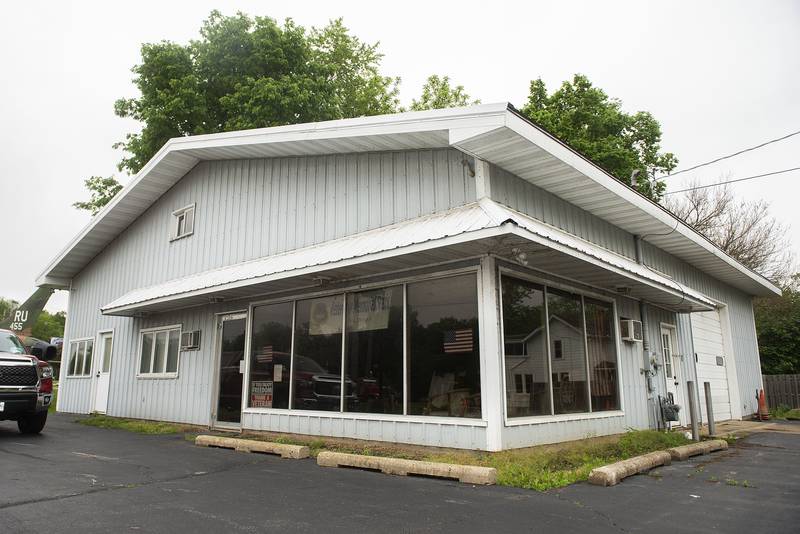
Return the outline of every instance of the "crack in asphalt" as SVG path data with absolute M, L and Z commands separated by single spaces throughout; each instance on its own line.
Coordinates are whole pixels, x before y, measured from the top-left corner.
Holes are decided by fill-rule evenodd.
M 553 495 L 560 500 L 583 510 L 587 510 L 603 519 L 612 527 L 622 532 L 629 532 L 629 531 L 617 523 L 613 518 L 602 512 L 580 502 L 569 499 L 564 496 L 559 492 L 555 492 Z
M 98 487 L 91 487 L 84 491 L 26 500 L 0 504 L 0 510 L 4 510 L 17 507 L 33 504 L 66 500 L 73 498 L 91 495 L 97 493 L 125 489 L 134 489 L 172 482 L 222 473 L 241 467 L 244 464 L 236 463 L 224 467 L 219 469 L 201 472 L 195 472 L 168 478 L 128 484 L 116 484 Z
M 0 452 L 24 457 L 38 461 L 42 461 L 52 463 L 54 463 L 54 461 L 45 457 L 37 456 L 32 454 L 26 453 L 20 451 L 5 449 L 7 448 L 0 447 Z

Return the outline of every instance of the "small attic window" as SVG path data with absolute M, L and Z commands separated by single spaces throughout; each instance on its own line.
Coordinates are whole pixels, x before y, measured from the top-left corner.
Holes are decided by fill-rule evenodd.
M 176 240 L 193 234 L 194 224 L 195 203 L 173 212 L 173 216 L 171 236 L 171 240 Z

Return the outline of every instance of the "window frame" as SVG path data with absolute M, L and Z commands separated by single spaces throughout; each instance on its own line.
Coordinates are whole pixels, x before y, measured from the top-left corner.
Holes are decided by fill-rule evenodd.
M 497 266 L 497 286 L 500 320 L 499 324 L 500 346 L 503 351 L 500 355 L 503 386 L 501 393 L 502 397 L 504 425 L 508 427 L 590 419 L 598 419 L 624 416 L 624 398 L 620 367 L 621 353 L 618 306 L 614 297 L 571 286 L 542 276 L 538 276 L 505 266 Z M 587 334 L 586 330 L 585 297 L 609 303 L 612 307 L 615 339 L 615 354 L 616 358 L 619 410 L 592 411 L 591 400 L 591 380 L 587 377 L 589 401 L 589 411 L 585 412 L 564 414 L 535 415 L 520 417 L 508 417 L 507 376 L 504 348 L 504 331 L 502 279 L 503 275 L 543 286 L 544 298 L 545 316 L 549 317 L 547 306 L 548 288 L 557 289 L 581 296 L 581 304 L 584 340 Z M 548 338 L 547 349 L 547 361 L 550 377 L 551 411 L 554 411 L 552 377 L 552 343 L 550 342 L 549 321 L 545 321 L 545 330 Z M 586 343 L 584 343 L 584 357 L 588 369 L 588 352 Z
M 288 302 L 294 302 L 292 337 L 292 348 L 291 365 L 294 370 L 296 306 L 297 301 L 340 294 L 346 304 L 347 294 L 395 286 L 403 286 L 403 365 L 404 409 L 402 414 L 389 414 L 341 411 L 301 410 L 293 406 L 293 381 L 290 376 L 290 408 L 269 408 L 249 407 L 244 402 L 243 413 L 315 416 L 328 418 L 411 422 L 433 424 L 456 424 L 464 426 L 487 427 L 485 403 L 481 406 L 481 416 L 477 418 L 421 415 L 409 415 L 407 403 L 409 386 L 409 379 L 407 371 L 409 354 L 407 314 L 407 285 L 416 282 L 455 277 L 466 274 L 474 274 L 477 291 L 479 330 L 482 307 L 480 265 L 475 264 L 462 267 L 382 280 L 344 285 L 334 288 L 249 302 L 247 331 L 248 355 L 250 339 L 253 326 L 253 309 L 258 306 Z M 246 362 L 244 386 L 245 398 L 250 390 L 250 357 Z M 480 380 L 484 379 L 483 358 L 482 354 L 480 358 Z
M 563 340 L 559 339 L 553 339 L 553 359 L 559 360 L 563 358 L 563 351 L 564 347 L 563 344 Z
M 172 217 L 170 235 L 170 242 L 185 238 L 193 235 L 196 222 L 196 203 L 193 203 L 178 209 L 172 212 Z M 192 221 L 191 230 L 187 232 L 179 233 L 182 216 L 184 223 L 184 229 L 185 227 L 186 214 L 190 212 L 192 213 Z
M 136 379 L 176 379 L 179 375 L 181 355 L 180 346 L 180 341 L 182 330 L 182 324 L 175 324 L 173 325 L 151 327 L 140 329 L 139 334 L 139 341 L 137 350 L 138 358 L 137 356 Z M 164 372 L 158 373 L 152 372 L 156 346 L 156 335 L 162 332 L 167 332 L 167 342 L 165 346 L 164 368 Z M 177 331 L 177 354 L 176 371 L 167 373 L 166 368 L 169 349 L 169 332 Z M 154 334 L 150 358 L 150 366 L 151 372 L 145 373 L 141 372 L 143 342 L 145 334 Z
M 93 375 L 92 371 L 94 366 L 95 346 L 95 337 L 81 337 L 69 341 L 68 346 L 66 372 L 64 376 L 71 379 L 90 379 Z M 91 341 L 93 347 L 92 354 L 92 367 L 87 373 L 77 374 L 70 372 L 69 368 L 70 366 L 70 362 L 71 348 L 73 343 L 78 344 L 79 348 L 81 344 L 86 344 Z M 84 371 L 86 367 L 85 362 L 85 347 L 84 350 L 84 355 L 81 361 Z

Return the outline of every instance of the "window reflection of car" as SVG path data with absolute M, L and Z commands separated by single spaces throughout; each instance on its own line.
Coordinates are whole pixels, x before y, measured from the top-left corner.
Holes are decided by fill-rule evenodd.
M 296 354 L 293 361 L 295 368 L 294 374 L 295 408 L 330 410 L 338 411 L 340 406 L 341 386 L 341 376 L 330 373 L 317 362 L 310 358 Z M 345 380 L 346 387 L 345 396 L 345 403 L 348 408 L 354 407 L 358 402 L 356 395 L 356 383 L 346 375 Z
M 294 355 L 295 376 L 294 391 L 295 400 L 293 404 L 294 408 L 338 411 L 340 407 L 340 386 L 341 376 L 328 371 L 313 359 L 300 355 Z M 255 364 L 251 376 L 251 381 L 271 381 L 273 385 L 273 397 L 275 402 L 281 399 L 288 399 L 289 393 L 289 387 L 290 357 L 289 353 L 275 351 L 268 361 Z M 345 402 L 347 407 L 351 409 L 358 404 L 356 383 L 348 377 L 344 377 L 347 387 Z M 281 366 L 280 376 L 274 374 L 276 366 Z

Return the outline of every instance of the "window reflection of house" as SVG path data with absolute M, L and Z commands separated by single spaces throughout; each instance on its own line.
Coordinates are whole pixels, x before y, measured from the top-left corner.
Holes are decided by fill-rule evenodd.
M 522 391 L 515 387 L 515 391 L 509 393 L 508 399 L 509 409 L 519 416 L 527 415 L 527 412 L 538 413 L 541 406 L 549 403 L 549 399 L 542 399 L 545 395 L 549 396 L 546 378 L 548 374 L 546 355 L 541 354 L 546 334 L 544 328 L 540 327 L 526 335 L 506 338 L 506 351 L 507 384 L 516 384 L 516 375 L 532 375 L 531 387 Z M 583 332 L 555 314 L 551 315 L 549 323 L 552 355 L 551 371 L 554 391 L 553 400 L 557 410 L 575 407 L 576 397 L 582 395 L 580 388 L 585 389 L 586 374 L 585 367 L 585 355 L 583 351 Z

